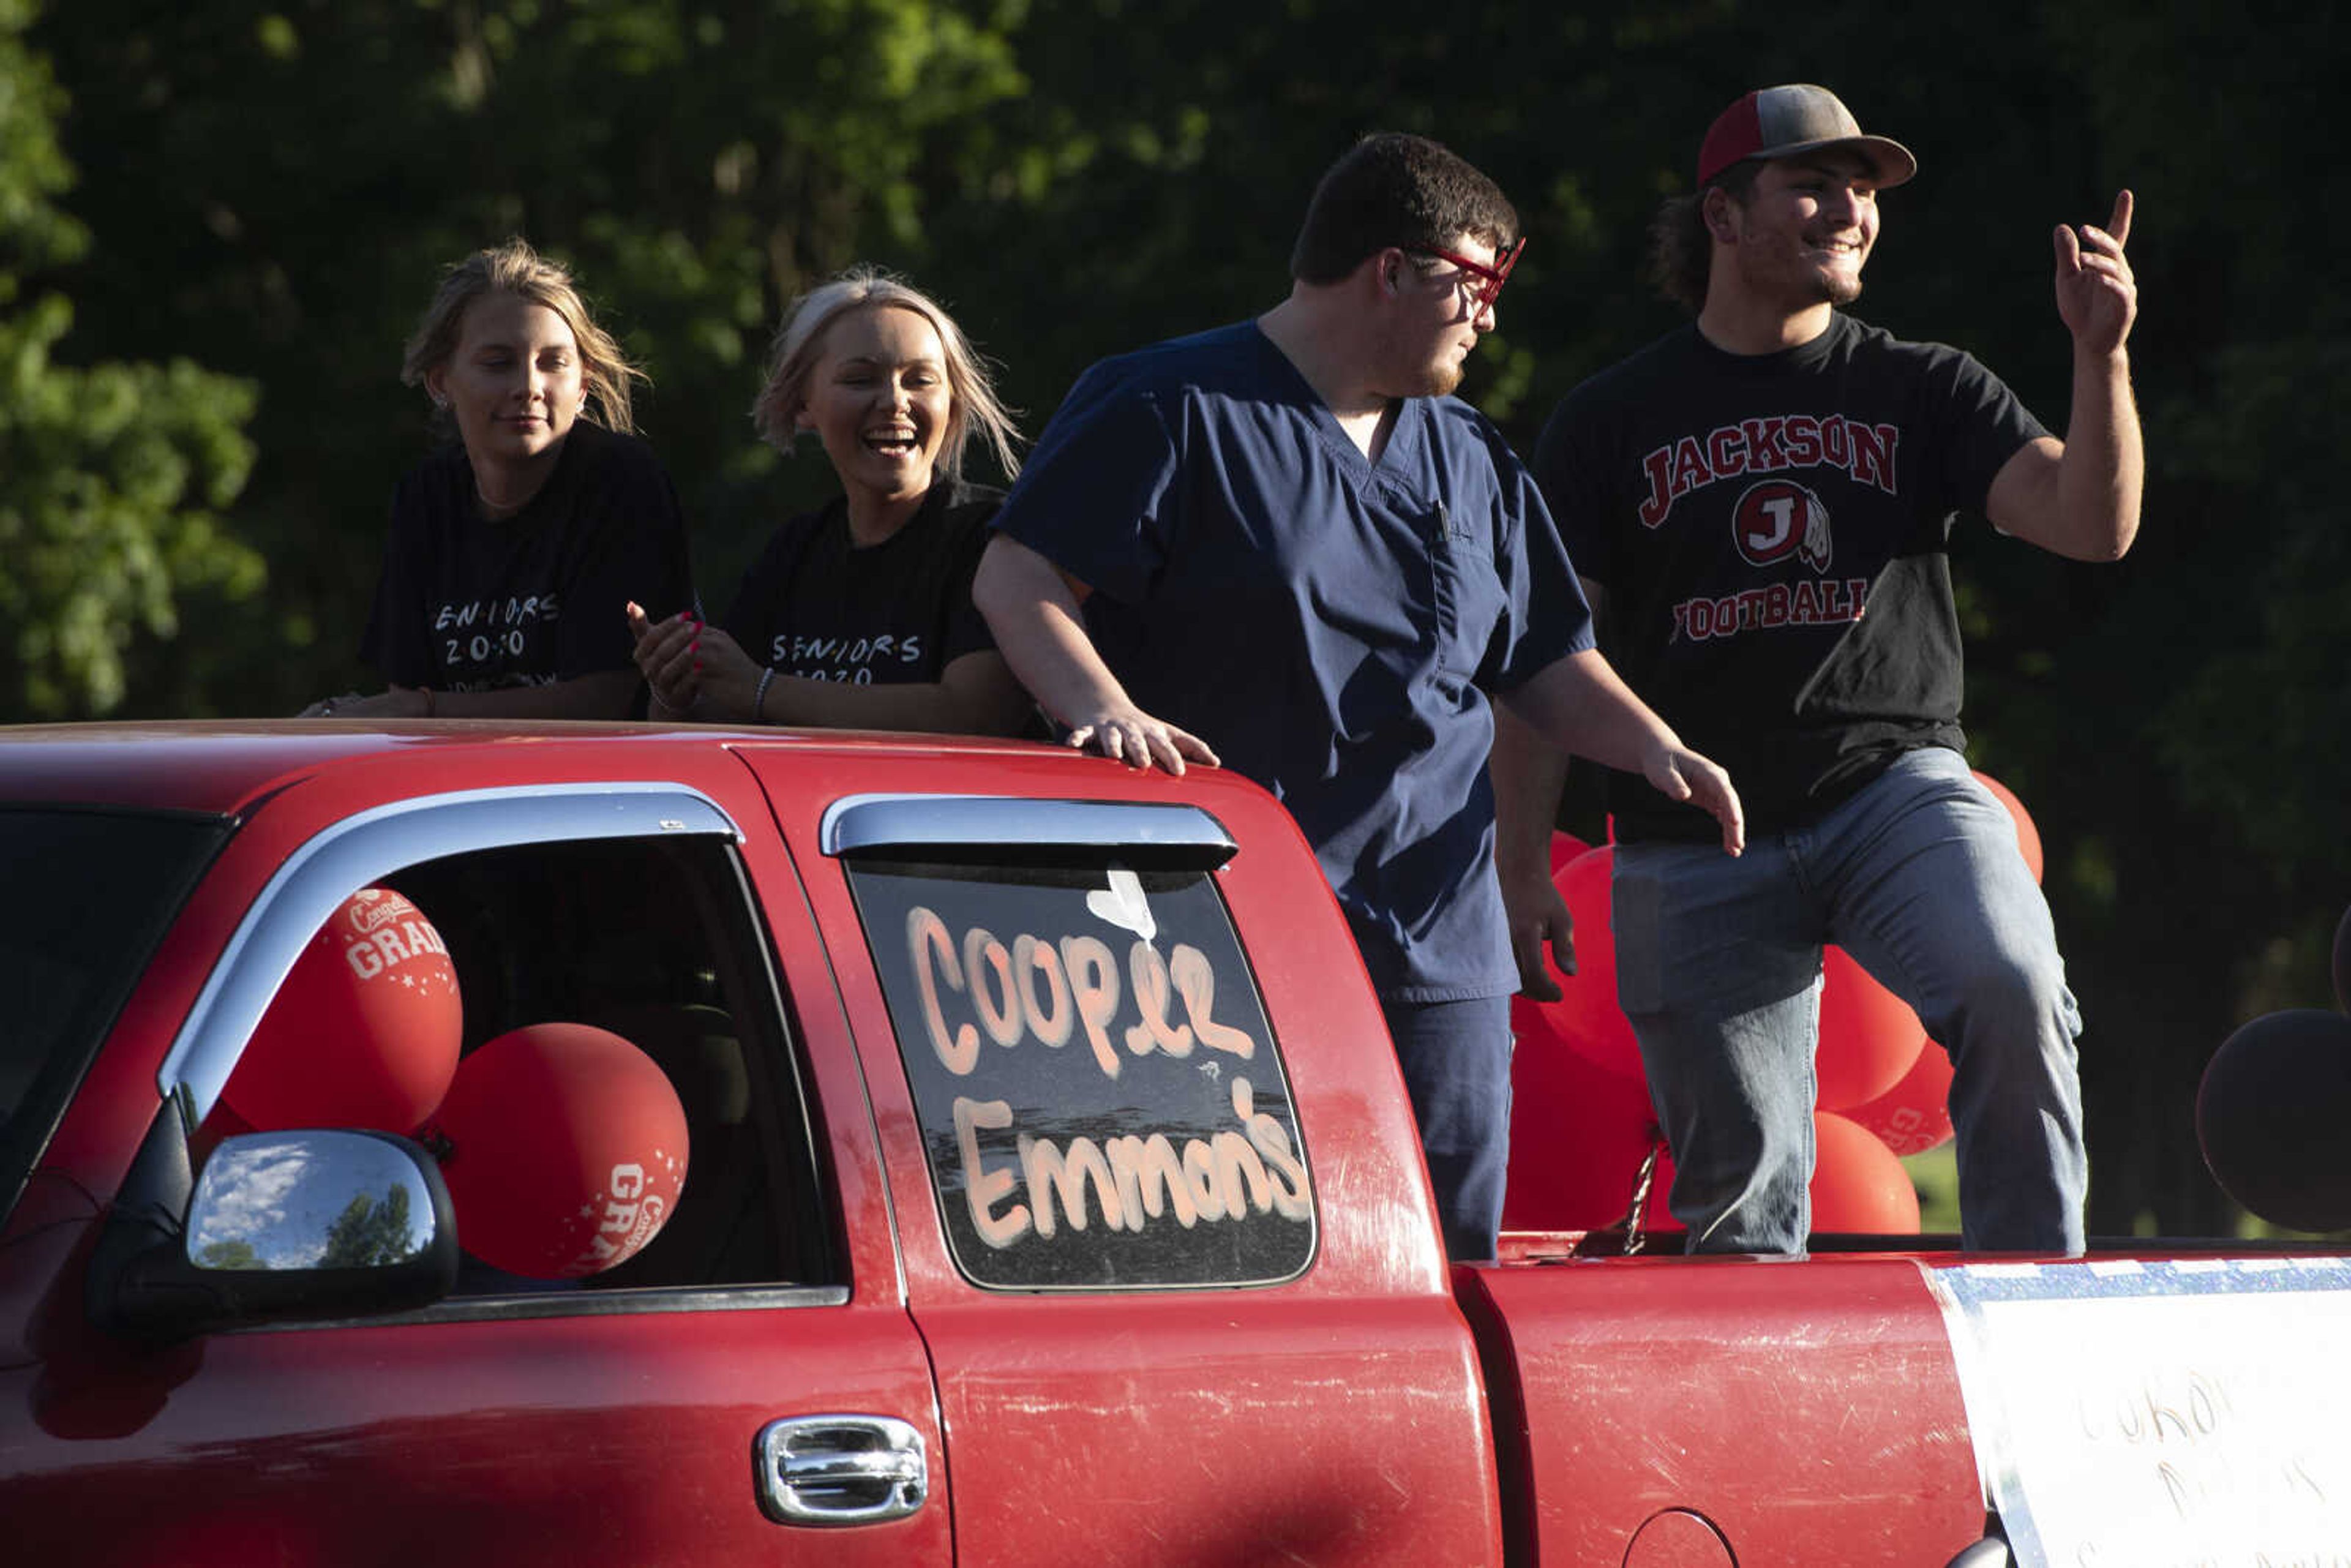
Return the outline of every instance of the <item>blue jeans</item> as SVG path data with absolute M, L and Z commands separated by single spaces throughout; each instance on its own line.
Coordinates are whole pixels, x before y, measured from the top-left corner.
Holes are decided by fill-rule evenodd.
M 1808 1234 L 1822 944 L 1834 942 L 1915 1010 L 1950 1057 L 1963 1244 L 1972 1249 L 2081 1250 L 2086 1176 L 2075 1047 L 2081 1019 L 2064 978 L 2048 907 L 2016 847 L 2012 820 L 1952 749 L 1932 747 L 1907 754 L 1813 825 L 1752 841 L 1738 860 L 1708 844 L 1620 844 L 1611 899 L 1620 1001 L 1638 1037 L 1656 1107 L 1677 1163 L 1670 1205 L 1694 1251 L 1802 1252 Z
M 1435 1192 L 1447 1252 L 1451 1260 L 1489 1260 L 1496 1255 L 1508 1166 L 1512 1039 L 1507 995 L 1453 1001 L 1417 1003 L 1384 999 L 1382 1003 L 1412 1104 Z

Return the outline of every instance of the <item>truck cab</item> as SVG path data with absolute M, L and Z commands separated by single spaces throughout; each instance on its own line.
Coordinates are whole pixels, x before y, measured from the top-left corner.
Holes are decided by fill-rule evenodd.
M 1499 1558 L 1498 1487 L 1475 1347 L 1450 1295 L 1408 1116 L 1360 966 L 1288 818 L 1240 779 L 1205 776 L 1177 800 L 1121 768 L 992 743 L 428 727 L 409 733 L 267 727 L 12 733 L 0 746 L 0 842 L 26 877 L 1 956 L 39 1032 L 11 1048 L 0 1272 L 0 1497 L 45 1555 L 81 1562 L 499 1561 L 983 1562 L 1062 1552 L 1160 1561 L 1286 1552 L 1329 1562 Z M 465 1254 L 445 1294 L 402 1303 L 391 1268 L 355 1282 L 196 1268 L 193 1285 L 115 1261 L 183 1239 L 197 1179 L 227 1151 L 291 1187 L 205 1194 L 206 1210 L 349 1203 L 313 1128 L 243 1133 L 223 1090 L 312 933 L 360 888 L 391 889 L 430 916 L 463 989 L 465 1049 L 551 1019 L 609 1029 L 657 1061 L 687 1113 L 692 1149 L 683 1193 L 658 1236 L 622 1265 L 572 1280 L 517 1279 Z

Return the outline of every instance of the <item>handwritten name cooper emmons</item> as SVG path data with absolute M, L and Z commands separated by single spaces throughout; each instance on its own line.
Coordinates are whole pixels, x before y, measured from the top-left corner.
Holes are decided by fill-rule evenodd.
M 937 913 L 918 904 L 906 915 L 906 936 L 929 1044 L 947 1072 L 967 1079 L 981 1067 L 984 1041 L 1009 1050 L 1030 1043 L 1058 1051 L 1082 1036 L 1097 1071 L 1117 1080 L 1128 1061 L 1156 1053 L 1180 1060 L 1206 1051 L 1241 1064 L 1254 1060 L 1258 1044 L 1248 1032 L 1213 1018 L 1216 972 L 1205 953 L 1180 942 L 1164 957 L 1150 942 L 1138 939 L 1127 950 L 1124 976 L 1110 946 L 1092 936 L 1018 936 L 1008 945 L 983 927 L 969 927 L 958 941 Z M 1017 1136 L 1018 1170 L 985 1166 L 979 1133 L 1011 1129 L 1015 1115 L 1008 1101 L 956 1095 L 952 1105 L 967 1204 L 975 1230 L 990 1248 L 1007 1249 L 1032 1231 L 1040 1239 L 1087 1228 L 1096 1209 L 1108 1228 L 1139 1233 L 1155 1221 L 1171 1219 L 1182 1227 L 1267 1215 L 1302 1223 L 1312 1214 L 1308 1173 L 1280 1119 L 1256 1110 L 1249 1079 L 1236 1070 L 1228 1082 L 1234 1126 L 1177 1143 L 1162 1131 L 1056 1142 L 1024 1133 Z

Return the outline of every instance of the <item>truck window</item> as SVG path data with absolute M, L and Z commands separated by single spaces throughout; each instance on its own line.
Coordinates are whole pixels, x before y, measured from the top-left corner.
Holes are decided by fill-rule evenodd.
M 1022 865 L 859 857 L 849 873 L 923 1126 L 934 1193 L 957 1266 L 976 1285 L 1013 1290 L 1109 1290 L 1274 1283 L 1298 1275 L 1311 1258 L 1316 1235 L 1311 1184 L 1279 1049 L 1212 874 L 1198 869 L 1133 869 L 1114 863 Z
M 26 1173 L 157 942 L 227 831 L 216 818 L 119 811 L 13 809 L 0 811 L 0 862 L 8 896 L 0 899 L 0 1221 L 5 1220 Z
M 808 1115 L 756 905 L 730 843 L 717 836 L 543 841 L 484 849 L 423 861 L 370 879 L 371 886 L 407 900 L 424 925 L 403 919 L 371 965 L 438 944 L 462 1003 L 462 1047 L 443 1111 L 414 1132 L 440 1156 L 457 1207 L 459 1242 L 474 1234 L 457 1297 L 544 1296 L 540 1308 L 559 1311 L 564 1293 L 747 1285 L 816 1286 L 840 1281 Z M 486 1047 L 547 1025 L 581 1026 L 623 1041 L 658 1068 L 684 1119 L 686 1148 L 662 1153 L 681 1162 L 682 1184 L 644 1215 L 644 1230 L 611 1265 L 557 1232 L 573 1215 L 519 1191 L 465 1186 L 459 1164 L 576 1145 L 528 1080 L 507 1078 L 485 1108 L 477 1092 L 459 1143 L 449 1138 L 461 1092 L 486 1082 Z M 229 1076 L 213 1125 L 235 1132 L 252 1105 L 277 1103 L 277 1087 Z M 578 1211 L 635 1211 L 636 1191 L 616 1180 L 610 1190 L 579 1194 Z M 296 997 L 298 972 L 270 1007 Z M 594 1225 L 580 1219 L 580 1242 L 593 1242 Z

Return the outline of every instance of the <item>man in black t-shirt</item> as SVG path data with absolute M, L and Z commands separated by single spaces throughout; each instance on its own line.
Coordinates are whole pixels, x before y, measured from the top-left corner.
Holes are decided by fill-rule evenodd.
M 1719 118 L 1701 147 L 1696 195 L 1667 205 L 1655 230 L 1660 281 L 1698 319 L 1571 392 L 1544 429 L 1534 468 L 1625 680 L 1695 747 L 1728 767 L 1748 807 L 1749 852 L 1735 861 L 1714 851 L 1707 821 L 1647 791 L 1610 786 L 1617 847 L 1613 915 L 1620 1000 L 1640 1040 L 1652 1094 L 1677 1165 L 1671 1204 L 1695 1250 L 1800 1251 L 1807 1239 L 1822 944 L 1835 942 L 1914 1009 L 1951 1058 L 1964 1239 L 1971 1248 L 2079 1250 L 2085 1176 L 2074 1044 L 2080 1029 L 2046 905 L 2016 849 L 2011 819 L 1968 769 L 1958 720 L 1963 679 L 1946 545 L 1959 513 L 1983 513 L 2002 531 L 2073 559 L 2112 560 L 2131 544 L 2144 465 L 2125 351 L 2137 298 L 2125 253 L 2132 198 L 2123 192 L 2107 228 L 2056 229 L 2056 304 L 2074 345 L 2073 412 L 2064 442 L 2052 437 L 1987 369 L 1957 349 L 1901 341 L 1844 315 L 1878 230 L 1876 194 L 1917 172 L 1900 144 L 1867 134 L 1825 89 L 1798 85 L 1751 91 Z M 1546 846 L 1565 761 L 1514 726 L 1497 740 L 1500 869 L 1527 991 L 1557 996 L 1540 957 L 1545 937 L 1564 956 L 1569 919 L 1550 879 Z

